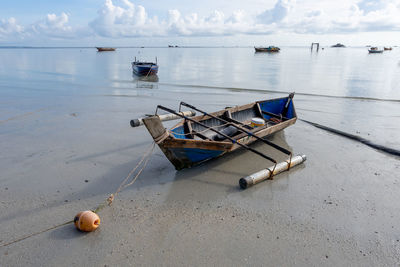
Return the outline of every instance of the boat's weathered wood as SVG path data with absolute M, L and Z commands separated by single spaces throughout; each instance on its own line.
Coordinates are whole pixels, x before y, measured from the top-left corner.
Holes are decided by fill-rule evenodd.
M 294 118 L 287 121 L 271 126 L 267 127 L 266 125 L 260 130 L 254 133 L 256 135 L 261 138 L 270 135 L 279 131 L 295 123 L 296 122 L 296 118 Z M 256 139 L 256 138 L 246 135 L 248 134 L 242 133 L 241 135 L 235 136 L 235 139 L 237 139 L 237 142 L 243 144 L 247 145 L 252 143 L 257 140 Z M 240 146 L 236 144 L 234 144 L 232 150 L 237 150 Z
M 193 134 L 193 135 L 197 136 L 202 139 L 205 140 L 213 141 L 211 139 L 201 133 L 194 130 L 192 130 Z
M 256 108 L 259 116 L 262 117 L 263 117 L 263 115 L 262 111 L 258 102 L 256 104 Z
M 157 108 L 162 109 L 170 113 L 172 113 L 182 117 L 183 118 L 197 124 L 214 132 L 228 139 L 233 143 L 238 145 L 246 149 L 247 150 L 252 152 L 268 160 L 277 164 L 276 160 L 275 160 L 267 155 L 252 148 L 244 144 L 242 144 L 238 142 L 234 139 L 227 135 L 221 132 L 198 121 L 196 121 L 191 118 L 181 115 L 175 111 L 171 109 L 158 105 Z
M 155 141 L 158 142 L 165 136 L 169 134 L 162 124 L 159 116 L 150 116 L 152 117 L 143 118 L 143 122 L 149 132 Z
M 246 104 L 241 106 L 236 106 L 218 111 L 210 113 L 211 114 L 218 117 L 221 116 L 228 110 L 231 114 L 234 113 L 241 111 L 246 110 L 253 107 L 256 103 L 257 102 L 253 102 L 253 103 Z M 192 117 L 192 119 L 198 121 L 202 121 L 206 120 L 211 119 L 211 116 L 206 115 L 202 114 L 194 117 Z M 179 125 L 177 125 L 172 128 L 174 128 Z
M 232 123 L 229 125 L 234 127 L 238 130 L 242 132 L 247 134 L 247 135 L 265 143 L 270 146 L 286 154 L 291 156 L 292 154 L 291 152 L 286 149 L 275 144 L 258 136 L 244 127 L 243 123 L 241 122 L 236 121 L 237 123 L 238 125 L 234 124 L 236 123 Z M 206 115 L 208 115 L 215 119 L 219 120 L 225 123 L 227 123 L 227 121 L 221 118 L 215 116 L 211 114 L 207 114 L 206 112 L 195 107 L 189 104 L 182 102 L 181 103 L 181 104 Z M 286 105 L 289 105 L 291 98 L 289 97 L 287 101 Z M 231 120 L 235 121 L 235 120 L 227 118 Z M 237 142 L 232 142 L 235 143 Z
M 232 148 L 232 143 L 230 142 L 218 142 L 210 140 L 203 140 L 181 139 L 174 139 L 170 138 L 172 139 L 167 139 L 162 143 L 163 147 L 168 148 L 196 148 L 209 150 L 213 150 L 230 151 Z

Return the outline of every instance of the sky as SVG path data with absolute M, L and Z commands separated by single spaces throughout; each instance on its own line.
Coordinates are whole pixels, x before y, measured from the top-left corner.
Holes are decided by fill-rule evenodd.
M 377 45 L 400 45 L 400 0 L 245 0 L 218 0 L 185 1 L 181 0 L 59 0 L 0 0 L 0 46 L 147 46 L 165 46 L 169 44 L 184 46 L 249 46 L 258 45 L 307 46 L 314 42 L 318 42 L 322 45 L 330 45 L 338 42 L 354 46 Z

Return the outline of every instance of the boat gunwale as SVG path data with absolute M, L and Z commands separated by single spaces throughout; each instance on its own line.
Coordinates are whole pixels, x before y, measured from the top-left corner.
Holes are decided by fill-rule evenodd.
M 185 123 L 185 119 L 183 119 L 168 130 L 170 136 L 164 140 L 160 145 L 164 146 L 165 148 L 174 147 L 197 148 L 201 148 L 213 150 L 223 150 L 228 151 L 235 150 L 238 145 L 229 140 L 218 141 L 212 140 L 204 140 L 194 139 L 178 138 L 173 135 L 172 131 L 178 127 L 182 127 Z M 293 114 L 293 118 L 281 122 L 274 125 L 269 126 L 266 124 L 263 126 L 254 128 L 248 131 L 260 137 L 264 137 L 285 128 L 290 125 L 295 123 L 297 119 L 296 111 L 293 103 L 292 102 Z M 224 109 L 209 113 L 210 114 L 217 117 L 223 115 L 227 110 L 232 113 L 233 112 L 238 112 L 253 108 L 256 105 L 260 103 L 277 101 L 289 98 L 287 97 L 282 97 L 280 98 L 276 98 L 258 101 L 246 104 L 240 106 L 236 106 Z M 199 115 L 191 118 L 192 119 L 200 122 L 205 120 L 212 119 L 212 117 L 208 115 Z M 237 141 L 250 136 L 243 132 L 231 137 Z M 209 149 L 214 145 L 220 148 L 214 149 Z M 252 142 L 245 142 L 250 144 Z
M 237 112 L 252 108 L 257 104 L 267 102 L 277 101 L 280 100 L 286 99 L 289 97 L 279 97 L 281 98 L 276 98 L 264 100 L 261 100 L 242 105 L 236 106 L 231 107 L 216 111 L 209 113 L 210 114 L 217 117 L 223 115 L 228 109 L 231 113 L 233 112 Z M 199 122 L 210 119 L 213 117 L 206 115 L 198 115 L 190 118 Z M 171 131 L 181 126 L 185 123 L 185 119 L 181 119 L 176 125 L 172 126 L 170 130 L 168 131 Z M 293 111 L 294 115 L 292 119 L 297 117 L 297 116 L 294 105 L 293 103 Z M 184 139 L 182 138 L 178 138 L 174 137 L 174 139 Z

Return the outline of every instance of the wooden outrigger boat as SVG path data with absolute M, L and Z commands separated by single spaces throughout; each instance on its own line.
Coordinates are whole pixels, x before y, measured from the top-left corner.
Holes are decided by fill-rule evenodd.
M 180 103 L 179 112 L 159 105 L 154 115 L 139 119 L 131 120 L 130 125 L 134 127 L 144 124 L 156 143 L 177 170 L 194 166 L 233 151 L 239 148 L 244 148 L 274 163 L 272 167 L 241 179 L 240 186 L 245 188 L 268 178 L 306 160 L 305 155 L 293 157 L 290 151 L 263 138 L 296 123 L 297 117 L 293 102 L 293 93 L 286 97 L 254 102 L 246 105 L 232 107 L 212 113 L 208 113 L 184 102 Z M 263 153 L 248 146 L 256 140 L 260 141 L 288 155 L 288 161 L 280 163 Z M 168 120 L 182 118 L 184 119 L 169 130 L 164 128 L 162 121 Z M 191 118 L 195 113 L 191 111 L 180 112 L 182 105 L 203 114 Z M 157 115 L 159 109 L 169 112 L 169 114 Z

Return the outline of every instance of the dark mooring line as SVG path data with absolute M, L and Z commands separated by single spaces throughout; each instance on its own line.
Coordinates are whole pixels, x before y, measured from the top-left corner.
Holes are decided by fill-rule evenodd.
M 395 149 L 381 145 L 375 143 L 359 136 L 348 133 L 335 129 L 316 123 L 302 119 L 298 119 L 309 124 L 313 125 L 313 126 L 338 135 L 357 141 L 371 147 L 389 154 L 397 156 L 400 156 L 400 150 Z

